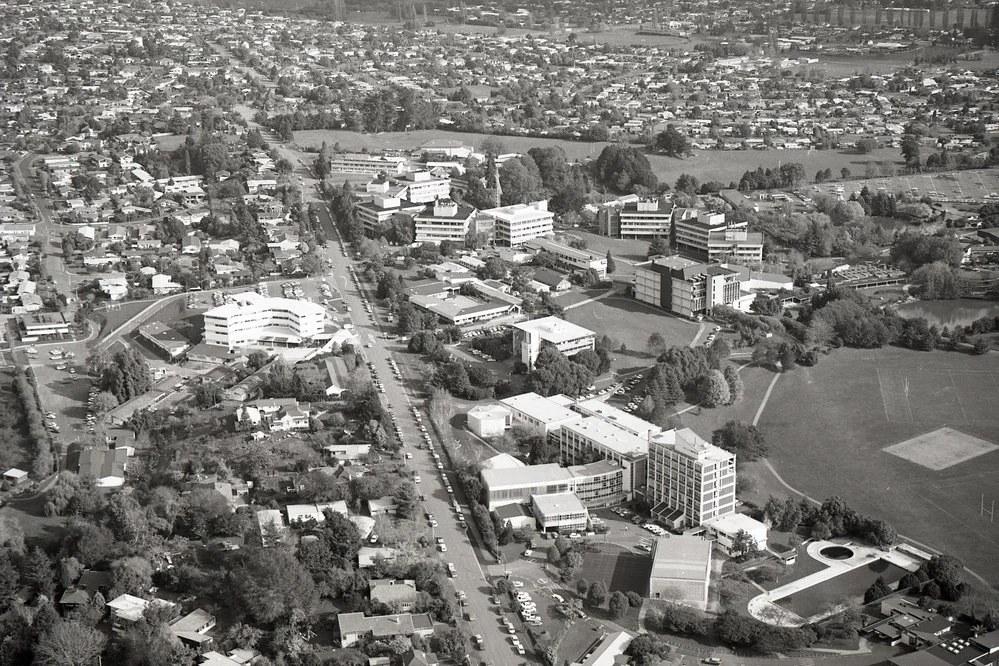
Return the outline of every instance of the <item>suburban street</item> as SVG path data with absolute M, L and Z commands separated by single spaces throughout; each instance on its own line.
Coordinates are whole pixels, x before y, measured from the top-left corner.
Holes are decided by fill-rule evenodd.
M 323 252 L 333 265 L 331 276 L 353 315 L 352 320 L 358 334 L 366 333 L 375 339 L 374 347 L 363 349 L 364 356 L 373 363 L 378 377 L 385 386 L 384 401 L 402 429 L 406 452 L 414 454 L 409 464 L 421 480 L 416 489 L 425 496 L 424 510 L 434 514 L 438 524 L 432 536 L 443 538 L 448 550 L 440 556 L 444 562 L 453 562 L 456 572 L 453 581 L 456 589 L 464 591 L 468 596 L 464 610 L 475 617 L 475 623 L 462 622 L 470 634 L 481 633 L 486 647 L 480 652 L 472 648 L 472 655 L 495 665 L 514 663 L 517 658 L 507 633 L 503 630 L 495 607 L 490 604 L 488 597 L 490 592 L 485 573 L 477 556 L 467 504 L 462 504 L 468 526 L 467 531 L 460 528 L 440 471 L 428 450 L 415 449 L 415 445 L 424 439 L 411 410 L 413 406 L 423 409 L 422 377 L 415 376 L 401 353 L 404 348 L 395 343 L 387 344 L 376 316 L 374 321 L 364 315 L 362 295 L 347 276 L 349 260 L 343 256 L 338 243 L 331 241 L 330 247 Z M 324 205 L 318 212 L 329 239 L 340 239 L 327 209 Z M 403 383 L 394 379 L 389 358 L 395 355 L 404 379 Z M 423 413 L 423 423 L 431 434 L 429 418 Z M 454 492 L 460 492 L 455 478 L 451 483 Z M 439 452 L 443 455 L 438 441 L 434 438 Z M 527 637 L 521 634 L 521 640 L 527 643 Z

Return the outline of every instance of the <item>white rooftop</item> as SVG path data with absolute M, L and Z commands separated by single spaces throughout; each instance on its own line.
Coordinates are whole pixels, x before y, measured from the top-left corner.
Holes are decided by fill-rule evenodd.
M 534 219 L 540 216 L 550 216 L 553 214 L 548 211 L 548 204 L 547 200 L 534 201 L 536 202 L 516 204 L 484 210 L 482 213 L 491 217 L 508 221 L 515 222 Z
M 501 453 L 482 462 L 481 466 L 483 470 L 503 470 L 520 469 L 526 467 L 525 463 L 507 453 Z
M 559 400 L 563 396 L 545 397 L 533 392 L 529 392 L 503 399 L 500 402 L 510 408 L 536 420 L 540 423 L 545 424 L 558 423 L 582 419 L 581 415 L 567 408 L 565 400 Z
M 267 297 L 255 292 L 244 292 L 233 296 L 233 301 L 211 309 L 205 312 L 205 317 L 228 317 L 245 312 L 250 309 L 265 310 L 283 310 L 291 312 L 299 316 L 317 315 L 324 316 L 325 311 L 322 306 L 307 301 L 276 297 Z
M 532 501 L 542 515 L 569 514 L 587 514 L 588 510 L 581 500 L 572 492 L 557 493 L 540 495 L 538 494 L 532 496 Z
M 706 521 L 704 524 L 723 534 L 730 535 L 736 535 L 740 530 L 746 532 L 751 535 L 759 534 L 759 530 L 763 530 L 764 535 L 768 530 L 765 524 L 745 514 L 739 513 L 732 513 Z
M 647 455 L 649 446 L 647 439 L 631 433 L 609 422 L 598 416 L 587 417 L 576 423 L 571 423 L 561 426 L 565 429 L 588 439 L 609 450 L 626 457 Z
M 568 469 L 562 467 L 556 463 L 525 466 L 517 469 L 516 473 L 511 473 L 510 468 L 498 468 L 482 469 L 481 477 L 485 485 L 491 488 L 515 486 L 535 486 L 540 484 L 569 483 L 573 478 Z
M 531 334 L 538 335 L 544 340 L 556 344 L 594 335 L 594 332 L 570 322 L 554 316 L 550 316 L 518 323 L 511 325 L 515 328 Z
M 657 434 L 662 431 L 660 427 L 641 418 L 610 405 L 603 401 L 596 398 L 582 400 L 576 403 L 579 410 L 590 416 L 598 416 L 618 427 L 643 438 Z
M 697 536 L 671 536 L 661 537 L 656 540 L 650 577 L 659 579 L 706 581 L 710 573 L 712 542 Z
M 486 405 L 477 405 L 469 410 L 468 415 L 472 415 L 480 418 L 489 417 L 506 418 L 509 414 L 509 409 L 503 405 L 495 404 L 490 404 Z

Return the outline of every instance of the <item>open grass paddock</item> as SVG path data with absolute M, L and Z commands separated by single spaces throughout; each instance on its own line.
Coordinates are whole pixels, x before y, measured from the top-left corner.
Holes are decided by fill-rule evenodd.
M 890 348 L 880 350 L 837 350 L 812 368 L 798 368 L 780 378 L 759 422 L 770 446 L 770 461 L 789 484 L 819 500 L 836 494 L 861 512 L 888 520 L 903 534 L 932 548 L 959 556 L 973 570 L 992 581 L 999 581 L 999 524 L 980 511 L 983 493 L 987 510 L 999 496 L 999 386 L 999 355 L 972 356 L 950 352 L 919 352 Z

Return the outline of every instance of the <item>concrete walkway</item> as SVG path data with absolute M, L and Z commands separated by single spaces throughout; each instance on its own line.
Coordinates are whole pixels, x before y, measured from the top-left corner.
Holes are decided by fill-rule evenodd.
M 563 309 L 566 311 L 580 307 L 615 295 L 618 291 L 618 287 L 616 284 L 602 294 L 564 307 Z

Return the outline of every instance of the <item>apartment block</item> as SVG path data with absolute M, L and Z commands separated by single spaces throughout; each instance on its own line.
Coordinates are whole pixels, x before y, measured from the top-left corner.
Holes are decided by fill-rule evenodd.
M 705 262 L 731 262 L 749 264 L 762 263 L 763 239 L 762 233 L 748 231 L 747 223 L 728 221 L 724 213 L 705 213 L 692 209 L 678 209 L 673 214 L 674 236 L 674 247 L 680 252 Z
M 551 344 L 565 355 L 570 356 L 584 350 L 593 350 L 595 343 L 595 332 L 554 316 L 550 316 L 513 324 L 513 352 L 530 370 L 537 358 L 542 344 Z
M 688 428 L 665 431 L 651 438 L 648 444 L 647 495 L 648 501 L 653 507 L 653 516 L 672 528 L 694 527 L 735 513 L 736 456 L 704 440 Z
M 616 238 L 649 240 L 661 237 L 670 237 L 674 207 L 672 203 L 664 199 L 650 198 L 615 205 L 609 204 L 600 211 L 598 218 L 599 229 L 601 234 Z
M 487 217 L 493 220 L 493 230 L 494 240 L 496 244 L 509 247 L 516 247 L 522 245 L 528 241 L 553 234 L 553 226 L 554 214 L 548 210 L 548 200 L 541 200 L 531 203 L 519 204 L 484 210 L 479 217 Z
M 744 277 L 744 269 L 714 264 L 708 264 L 678 256 L 657 258 L 635 266 L 634 296 L 637 300 L 669 311 L 682 316 L 691 317 L 702 314 L 709 314 L 716 305 L 732 306 L 740 299 L 741 287 Z

